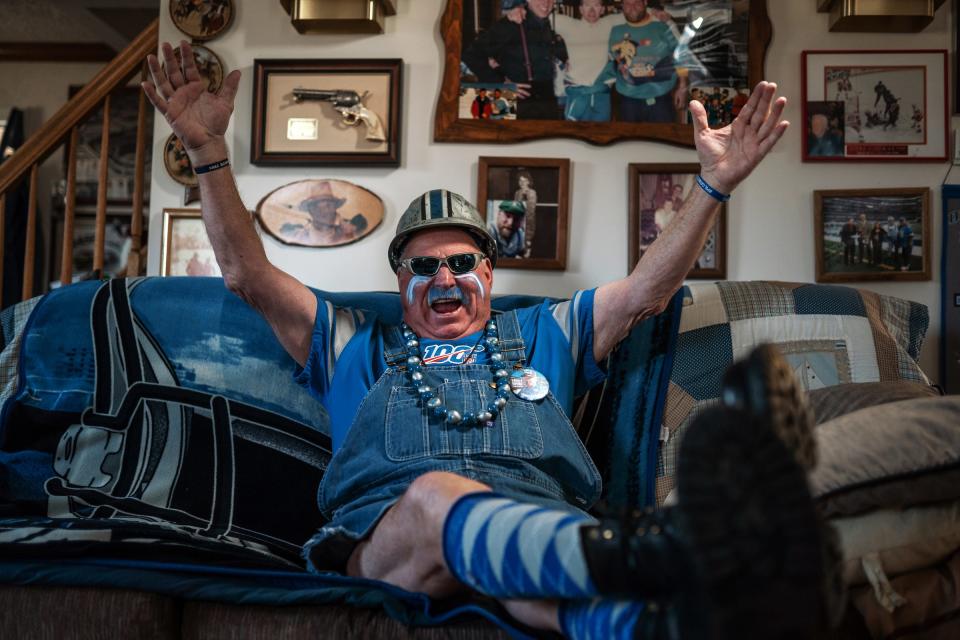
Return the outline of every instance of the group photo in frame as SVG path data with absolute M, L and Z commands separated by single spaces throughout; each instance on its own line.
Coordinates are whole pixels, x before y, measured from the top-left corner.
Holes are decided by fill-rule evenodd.
M 803 162 L 900 162 L 917 161 L 938 162 L 947 160 L 949 123 L 947 68 L 947 52 L 943 50 L 864 50 L 804 51 L 802 55 Z
M 201 217 L 201 209 L 185 208 L 168 208 L 163 210 L 162 241 L 161 245 L 160 276 L 201 276 L 220 277 L 222 274 Z
M 628 273 L 632 272 L 650 246 L 670 223 L 675 215 L 696 185 L 696 177 L 700 172 L 700 165 L 696 163 L 629 163 L 628 168 L 629 180 Z M 720 211 L 694 266 L 687 275 L 686 279 L 725 279 L 727 268 L 727 203 L 720 205 Z
M 489 157 L 480 157 L 478 165 L 478 190 L 477 205 L 485 217 L 489 231 L 496 241 L 498 250 L 497 268 L 564 270 L 566 266 L 569 218 L 570 159 Z
M 251 164 L 258 165 L 317 166 L 369 165 L 394 166 L 400 165 L 402 59 L 255 59 L 254 64 Z
M 931 243 L 930 192 L 929 188 L 886 188 L 870 189 L 819 190 L 814 192 L 814 227 L 816 251 L 816 282 L 847 282 L 889 280 L 921 281 L 931 279 Z
M 596 144 L 632 139 L 648 139 L 693 146 L 693 129 L 686 105 L 695 98 L 704 104 L 711 126 L 720 127 L 732 120 L 763 75 L 763 59 L 772 33 L 765 0 L 726 0 L 665 3 L 655 0 L 579 0 L 477 1 L 449 0 L 440 24 L 445 48 L 445 68 L 436 114 L 434 140 L 454 142 L 504 142 L 568 136 Z

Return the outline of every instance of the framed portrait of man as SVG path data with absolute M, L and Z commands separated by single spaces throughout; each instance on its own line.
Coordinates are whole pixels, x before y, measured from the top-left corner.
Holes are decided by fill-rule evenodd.
M 693 146 L 692 123 L 687 106 L 692 99 L 703 103 L 711 128 L 727 125 L 745 104 L 751 88 L 762 79 L 763 56 L 771 34 L 765 0 L 721 0 L 678 2 L 658 0 L 449 0 L 441 22 L 446 64 L 436 114 L 434 138 L 438 141 L 473 142 L 572 137 L 599 144 L 628 139 L 652 139 Z
M 509 268 L 562 270 L 566 268 L 568 225 L 570 159 L 483 157 L 479 157 L 479 166 L 477 206 L 486 217 L 488 228 L 496 240 L 498 252 L 498 267 Z
M 668 227 L 693 188 L 697 188 L 695 178 L 700 172 L 700 165 L 693 163 L 681 163 L 652 164 L 630 163 L 629 168 L 629 191 L 630 213 L 629 224 L 628 273 L 632 271 L 649 248 Z M 726 267 L 727 205 L 723 204 L 694 266 L 686 276 L 690 279 L 726 279 Z

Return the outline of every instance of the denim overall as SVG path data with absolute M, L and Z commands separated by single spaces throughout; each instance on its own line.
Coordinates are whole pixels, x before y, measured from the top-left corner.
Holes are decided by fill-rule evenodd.
M 408 352 L 399 327 L 380 325 L 384 340 L 384 356 L 388 367 L 364 399 L 342 445 L 332 459 L 319 487 L 319 507 L 330 521 L 307 543 L 305 551 L 312 568 L 341 570 L 356 543 L 368 535 L 379 520 L 418 476 L 433 471 L 450 472 L 490 485 L 495 492 L 520 500 L 575 512 L 590 507 L 600 496 L 601 478 L 565 413 L 551 393 L 539 401 L 527 401 L 512 395 L 495 421 L 483 426 L 448 425 L 419 406 L 418 396 L 403 374 Z M 435 388 L 445 406 L 464 412 L 480 412 L 495 398 L 491 371 L 487 363 L 424 367 L 427 383 Z M 524 366 L 526 353 L 515 311 L 496 315 L 504 369 Z

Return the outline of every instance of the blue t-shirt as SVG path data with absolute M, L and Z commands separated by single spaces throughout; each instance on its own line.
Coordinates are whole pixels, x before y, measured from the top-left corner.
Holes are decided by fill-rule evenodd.
M 374 314 L 350 308 L 338 308 L 319 297 L 310 353 L 304 368 L 296 372 L 295 379 L 321 401 L 330 415 L 333 450 L 338 451 L 363 400 L 387 367 L 383 355 L 384 345 L 380 327 Z M 593 358 L 593 306 L 595 290 L 577 291 L 571 300 L 555 303 L 547 301 L 535 306 L 518 309 L 517 314 L 527 354 L 527 364 L 544 374 L 550 382 L 550 390 L 569 416 L 571 412 L 574 397 L 603 381 L 606 375 Z M 482 344 L 482 331 L 455 340 L 420 340 L 425 364 L 449 366 L 469 362 L 484 363 L 488 360 Z

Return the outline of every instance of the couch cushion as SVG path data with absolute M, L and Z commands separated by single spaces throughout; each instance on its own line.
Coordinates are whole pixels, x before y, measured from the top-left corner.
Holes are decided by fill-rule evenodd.
M 859 410 L 818 426 L 816 432 L 821 458 L 810 479 L 814 494 L 822 511 L 828 516 L 856 514 L 877 508 L 895 508 L 960 499 L 960 395 L 910 400 Z
M 414 638 L 438 640 L 487 640 L 509 638 L 507 634 L 492 624 L 481 620 L 449 623 L 441 627 L 410 627 L 390 617 L 381 610 L 346 606 L 300 606 L 274 607 L 251 605 L 234 605 L 200 602 L 189 602 L 184 605 L 183 618 L 183 640 L 231 640 L 238 638 L 271 640 L 275 638 L 310 638 L 393 639 Z
M 156 594 L 119 589 L 35 586 L 0 586 L 0 638 L 29 638 L 33 640 L 58 640 L 64 638 L 79 640 L 90 640 L 108 638 L 149 638 L 158 640 L 180 638 L 180 619 L 179 604 L 175 598 Z
M 820 424 L 863 408 L 905 400 L 924 397 L 934 397 L 942 395 L 936 386 L 904 380 L 891 381 L 843 384 L 811 390 L 807 395 L 807 401 L 816 419 L 816 423 Z
M 664 415 L 657 475 L 657 500 L 660 505 L 674 486 L 675 460 L 682 431 L 698 413 L 718 402 L 722 377 L 727 367 L 762 342 L 776 344 L 796 371 L 804 388 L 809 390 L 841 384 L 904 380 L 929 383 L 916 361 L 929 322 L 925 305 L 850 287 L 774 282 L 720 282 L 691 285 L 686 289 L 675 358 Z
M 844 559 L 844 576 L 847 584 L 865 584 L 869 579 L 864 569 L 864 560 L 878 564 L 886 575 L 890 577 L 935 565 L 951 556 L 960 546 L 960 501 L 927 505 L 922 505 L 901 509 L 879 509 L 853 516 L 835 518 L 831 520 L 839 535 Z
M 895 638 L 899 640 L 954 640 L 960 636 L 960 551 L 938 566 L 908 573 L 892 579 L 889 584 L 895 592 L 905 599 L 905 603 L 890 612 L 881 605 L 869 584 L 851 590 L 851 602 L 861 614 L 873 638 Z

